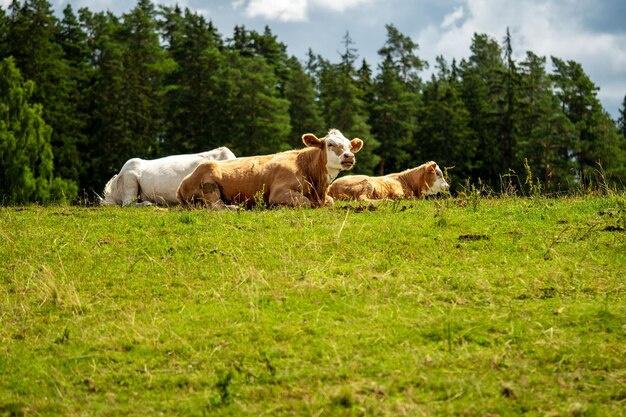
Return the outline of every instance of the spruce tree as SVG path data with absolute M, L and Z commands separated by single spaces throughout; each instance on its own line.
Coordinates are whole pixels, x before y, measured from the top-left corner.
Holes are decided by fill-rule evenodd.
M 459 81 L 454 71 L 449 68 L 443 57 L 437 57 L 437 71 L 424 86 L 422 102 L 419 113 L 419 129 L 416 135 L 415 143 L 420 145 L 415 147 L 413 159 L 424 162 L 431 160 L 435 161 L 443 168 L 450 168 L 449 174 L 453 187 L 469 178 L 472 174 L 476 157 L 477 141 L 476 135 L 470 127 L 470 115 L 461 97 L 461 89 Z
M 520 63 L 521 86 L 519 104 L 517 108 L 517 112 L 520 123 L 520 137 L 516 158 L 519 163 L 527 163 L 534 180 L 539 179 L 547 192 L 565 191 L 573 185 L 573 178 L 572 174 L 573 162 L 569 156 L 569 152 L 576 138 L 576 130 L 574 125 L 563 112 L 557 98 L 553 93 L 551 80 L 545 69 L 546 59 L 528 51 L 526 59 Z
M 379 72 L 374 81 L 373 94 L 373 100 L 371 105 L 370 120 L 372 131 L 381 145 L 377 153 L 381 157 L 377 171 L 379 175 L 399 171 L 417 164 L 417 160 L 410 163 L 413 138 L 417 130 L 417 110 L 419 105 L 421 80 L 418 74 L 427 64 L 415 55 L 415 50 L 419 47 L 409 38 L 402 34 L 392 25 L 387 25 L 387 42 L 378 52 L 383 62 L 379 66 Z
M 78 89 L 68 62 L 65 58 L 63 48 L 58 42 L 59 23 L 52 11 L 50 3 L 46 0 L 26 0 L 21 3 L 13 2 L 10 9 L 7 55 L 15 57 L 15 62 L 24 78 L 35 82 L 36 87 L 33 93 L 33 100 L 42 104 L 44 121 L 52 127 L 51 145 L 56 162 L 55 167 L 56 175 L 75 181 L 79 179 L 79 170 L 81 159 L 76 145 L 80 140 L 80 115 L 75 112 L 75 101 Z
M 552 61 L 555 71 L 552 77 L 561 106 L 568 119 L 577 127 L 577 138 L 570 151 L 576 163 L 578 174 L 578 179 L 584 185 L 597 185 L 603 181 L 599 168 L 621 179 L 623 166 L 620 138 L 614 123 L 601 105 L 597 97 L 598 87 L 590 80 L 579 63 L 572 61 L 564 61 L 552 56 Z
M 283 43 L 278 41 L 276 37 L 268 26 L 266 25 L 262 34 L 252 31 L 250 37 L 255 54 L 264 58 L 268 64 L 272 67 L 278 82 L 277 87 L 282 97 L 284 97 L 284 90 L 289 78 L 289 67 L 288 63 L 289 59 L 287 52 L 287 46 Z
M 503 155 L 502 132 L 502 118 L 504 94 L 504 89 L 501 75 L 506 71 L 502 56 L 502 51 L 499 44 L 485 34 L 475 34 L 472 41 L 471 54 L 468 60 L 463 60 L 460 65 L 461 85 L 461 93 L 466 107 L 470 113 L 470 126 L 477 136 L 478 143 L 473 173 L 474 180 L 480 179 L 493 185 L 498 182 L 501 174 L 506 172 Z
M 231 51 L 228 55 L 228 71 L 226 75 L 230 84 L 227 106 L 224 110 L 228 115 L 228 123 L 229 129 L 225 133 L 232 144 L 232 149 L 237 155 L 246 156 L 272 153 L 286 150 L 291 148 L 288 139 L 291 128 L 289 114 L 289 102 L 281 97 L 276 87 L 277 79 L 272 69 L 266 62 L 264 58 L 257 56 L 248 57 L 239 55 L 238 51 Z
M 159 42 L 156 20 L 156 11 L 150 0 L 139 0 L 135 8 L 123 16 L 123 20 L 118 34 L 119 42 L 123 49 L 123 73 L 122 77 L 123 89 L 122 100 L 118 104 L 122 109 L 124 136 L 126 157 L 153 157 L 159 155 L 159 140 L 163 135 L 163 104 L 162 100 L 163 80 L 166 74 L 173 70 L 174 64 L 172 60 L 167 58 Z
M 9 49 L 8 45 L 9 39 L 8 34 L 9 36 L 10 22 L 9 17 L 8 17 L 4 8 L 0 6 L 0 60 L 8 57 L 8 53 Z
M 504 96 L 502 102 L 501 130 L 502 166 L 504 172 L 511 170 L 521 169 L 522 165 L 516 163 L 515 156 L 517 145 L 519 124 L 517 119 L 518 115 L 517 111 L 519 83 L 519 76 L 516 64 L 513 58 L 512 39 L 508 26 L 504 42 L 504 70 L 502 74 L 503 92 Z
M 289 143 L 294 148 L 302 148 L 302 143 L 301 137 L 304 133 L 314 133 L 319 134 L 326 128 L 316 106 L 316 96 L 314 80 L 310 76 L 306 74 L 302 65 L 294 56 L 288 60 L 289 74 L 285 87 L 284 96 L 289 102 L 289 112 L 291 123 L 291 132 L 289 135 Z
M 65 151 L 65 158 L 61 159 L 61 154 L 55 153 L 55 165 L 67 159 L 62 171 L 58 171 L 62 176 L 65 170 L 71 172 L 68 176 L 77 180 L 81 186 L 87 183 L 86 165 L 84 162 L 87 151 L 91 145 L 86 134 L 89 119 L 88 104 L 85 93 L 88 89 L 93 77 L 93 70 L 89 64 L 90 52 L 87 42 L 87 35 L 71 6 L 67 5 L 63 12 L 63 18 L 59 23 L 55 37 L 56 43 L 60 45 L 63 51 L 64 59 L 67 64 L 69 89 L 67 99 L 63 107 L 63 131 L 65 135 L 71 137 L 76 147 L 58 150 L 61 152 Z
M 159 156 L 164 133 L 163 79 L 173 68 L 173 61 L 167 58 L 159 42 L 156 20 L 156 12 L 149 0 L 140 0 L 130 12 L 123 15 L 122 21 L 110 13 L 92 14 L 86 10 L 81 10 L 81 19 L 87 30 L 92 48 L 91 63 L 95 72 L 88 93 L 89 111 L 92 116 L 88 134 L 91 141 L 89 175 L 92 189 L 101 190 L 110 177 L 119 171 L 125 161 L 133 157 L 152 158 Z
M 221 37 L 211 22 L 207 22 L 203 17 L 186 9 L 184 15 L 179 8 L 163 8 L 164 21 L 161 26 L 169 57 L 175 62 L 175 69 L 165 77 L 164 83 L 166 118 L 164 124 L 164 137 L 163 150 L 167 153 L 184 153 L 205 151 L 223 145 L 231 145 L 223 133 L 227 125 L 225 114 L 227 85 L 223 42 Z
M 319 97 L 323 117 L 329 128 L 338 128 L 347 138 L 360 137 L 364 142 L 364 146 L 357 156 L 358 160 L 353 172 L 372 174 L 379 161 L 379 157 L 373 153 L 380 145 L 371 132 L 371 128 L 368 123 L 368 114 L 364 99 L 365 92 L 358 87 L 363 84 L 358 79 L 354 65 L 358 56 L 350 36 L 346 34 L 344 41 L 345 50 L 341 57 L 341 61 L 336 64 L 332 64 L 327 61 L 320 59 L 318 63 L 319 67 Z
M 4 204 L 19 204 L 31 202 L 46 203 L 50 201 L 71 199 L 78 192 L 74 183 L 54 178 L 51 140 L 52 128 L 43 120 L 43 110 L 41 104 L 32 104 L 35 88 L 34 82 L 24 80 L 16 66 L 13 58 L 7 58 L 0 62 L 0 201 Z
M 626 139 L 626 96 L 625 96 L 622 103 L 621 109 L 619 110 L 619 114 L 618 118 L 617 123 L 618 128 L 622 136 Z
M 86 9 L 81 9 L 80 18 L 87 30 L 91 47 L 90 64 L 94 70 L 93 79 L 89 88 L 85 93 L 90 120 L 86 132 L 90 146 L 85 150 L 86 172 L 86 179 L 82 186 L 100 193 L 107 181 L 119 171 L 125 161 L 134 156 L 146 156 L 133 153 L 127 132 L 124 109 L 121 105 L 124 95 L 124 70 L 123 59 L 124 49 L 118 39 L 120 28 L 119 20 L 110 13 L 101 13 L 93 14 Z

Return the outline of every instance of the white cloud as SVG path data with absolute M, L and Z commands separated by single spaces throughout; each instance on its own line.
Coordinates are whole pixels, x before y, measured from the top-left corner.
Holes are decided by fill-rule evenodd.
M 295 22 L 308 20 L 308 15 L 311 9 L 322 9 L 329 10 L 333 12 L 343 12 L 347 10 L 369 2 L 371 0 L 250 0 L 245 10 L 245 15 L 250 18 L 259 17 L 286 22 Z M 233 8 L 240 8 L 245 0 L 233 0 Z
M 469 56 L 472 38 L 475 33 L 487 34 L 501 44 L 509 27 L 512 37 L 512 43 L 515 59 L 524 60 L 527 51 L 531 51 L 541 56 L 546 56 L 549 64 L 551 56 L 580 63 L 593 82 L 604 87 L 597 96 L 602 100 L 610 100 L 613 108 L 626 91 L 626 48 L 626 33 L 604 33 L 592 30 L 585 25 L 582 19 L 585 15 L 584 4 L 565 0 L 530 0 L 522 1 L 482 0 L 465 0 L 463 5 L 457 7 L 439 22 L 434 22 L 419 33 L 416 38 L 426 59 L 433 63 L 436 56 L 442 55 L 450 62 L 454 57 L 458 61 Z
M 462 6 L 458 6 L 460 7 L 455 8 L 453 12 L 445 16 L 442 23 L 441 24 L 441 28 L 445 29 L 450 27 L 454 25 L 464 17 L 464 10 Z
M 315 7 L 317 6 L 321 8 L 337 12 L 343 12 L 349 9 L 357 7 L 366 4 L 370 2 L 369 0 L 310 0 L 311 7 Z
M 241 7 L 245 2 L 245 0 L 232 0 L 232 5 L 234 9 L 237 9 Z
M 307 19 L 307 0 L 251 0 L 246 8 L 245 12 L 247 17 L 263 17 L 271 20 L 286 21 L 303 21 Z

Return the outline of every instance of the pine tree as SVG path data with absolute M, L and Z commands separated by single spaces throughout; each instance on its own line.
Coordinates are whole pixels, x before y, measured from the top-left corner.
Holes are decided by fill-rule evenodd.
M 101 13 L 93 14 L 86 9 L 82 9 L 79 17 L 86 27 L 91 47 L 90 64 L 94 69 L 93 79 L 89 88 L 85 93 L 87 102 L 87 110 L 91 116 L 86 134 L 89 139 L 84 159 L 87 163 L 85 182 L 80 186 L 100 192 L 110 178 L 119 171 L 125 161 L 134 156 L 145 156 L 141 154 L 131 154 L 134 150 L 128 142 L 130 140 L 125 124 L 126 115 L 121 105 L 124 95 L 124 70 L 123 59 L 124 49 L 118 39 L 120 28 L 119 20 L 110 13 Z
M 25 0 L 21 5 L 14 1 L 10 7 L 11 12 L 7 48 L 7 55 L 15 58 L 16 64 L 24 78 L 35 82 L 36 88 L 33 94 L 33 100 L 43 105 L 43 118 L 52 128 L 51 145 L 56 160 L 55 169 L 56 175 L 75 181 L 79 179 L 80 158 L 77 147 L 81 137 L 79 116 L 75 111 L 72 99 L 76 98 L 77 86 L 68 62 L 65 58 L 63 49 L 57 41 L 59 22 L 52 12 L 50 3 L 46 0 Z
M 119 171 L 125 161 L 133 157 L 152 158 L 160 155 L 160 148 L 164 134 L 164 115 L 163 92 L 164 77 L 173 69 L 173 62 L 165 56 L 165 52 L 160 46 L 156 20 L 156 12 L 149 0 L 140 0 L 136 6 L 120 20 L 110 13 L 92 14 L 86 10 L 81 10 L 81 19 L 86 28 L 92 48 L 91 63 L 94 69 L 94 75 L 88 95 L 91 118 L 88 134 L 91 143 L 88 173 L 91 187 L 97 190 L 101 189 L 111 176 Z
M 419 72 L 429 67 L 428 63 L 422 60 L 413 52 L 420 47 L 411 38 L 403 34 L 392 24 L 385 25 L 387 32 L 387 39 L 385 45 L 377 53 L 384 59 L 389 59 L 394 68 L 395 72 L 403 83 L 418 88 L 421 83 Z
M 73 153 L 66 151 L 64 170 L 73 173 L 68 176 L 78 180 L 79 184 L 87 183 L 87 178 L 85 170 L 85 164 L 79 162 L 85 160 L 85 154 L 90 145 L 85 133 L 87 128 L 89 117 L 87 99 L 84 92 L 88 90 L 93 78 L 93 71 L 89 64 L 90 54 L 89 47 L 87 43 L 87 36 L 72 8 L 69 4 L 63 11 L 63 18 L 59 25 L 55 37 L 56 43 L 61 46 L 68 70 L 69 87 L 67 99 L 62 108 L 63 118 L 63 131 L 65 135 L 71 137 L 76 146 L 68 149 Z M 61 156 L 55 153 L 55 160 Z
M 501 148 L 502 146 L 503 171 L 521 169 L 522 165 L 516 164 L 514 159 L 517 146 L 518 121 L 517 120 L 517 107 L 519 84 L 519 77 L 515 62 L 513 58 L 512 39 L 508 26 L 504 42 L 504 61 L 505 67 L 502 75 L 503 79 L 504 97 L 502 104 L 502 131 L 501 135 L 502 141 Z
M 373 104 L 375 99 L 374 92 L 374 85 L 373 74 L 370 66 L 368 62 L 364 59 L 363 59 L 360 67 L 357 71 L 356 76 L 356 84 L 359 90 L 363 93 L 362 95 L 364 103 L 369 112 L 371 112 L 371 107 Z
M 621 109 L 619 110 L 619 114 L 617 122 L 617 125 L 620 132 L 625 139 L 626 137 L 626 96 L 625 96 L 622 103 Z
M 329 128 L 338 128 L 347 138 L 360 137 L 364 142 L 364 146 L 358 155 L 358 162 L 353 170 L 357 173 L 366 173 L 371 174 L 379 161 L 379 157 L 373 153 L 378 148 L 379 143 L 371 133 L 371 129 L 367 121 L 368 115 L 364 100 L 365 92 L 359 88 L 363 81 L 359 81 L 353 64 L 358 57 L 351 39 L 347 33 L 344 39 L 345 52 L 341 56 L 341 62 L 334 64 L 318 58 L 319 90 L 319 97 L 322 115 Z
M 308 75 L 307 75 L 299 61 L 294 56 L 288 61 L 289 71 L 289 77 L 285 86 L 284 97 L 289 101 L 289 112 L 291 123 L 291 132 L 289 136 L 289 142 L 293 148 L 302 148 L 302 143 L 301 138 L 303 134 L 308 133 L 324 132 L 325 126 L 316 106 L 316 96 L 314 80 Z
M 551 80 L 545 69 L 546 57 L 540 57 L 528 51 L 526 60 L 520 63 L 521 84 L 519 104 L 517 108 L 517 112 L 520 123 L 520 139 L 516 157 L 519 163 L 527 162 L 533 176 L 533 180 L 538 179 L 542 182 L 544 189 L 549 192 L 564 191 L 573 185 L 572 169 L 573 165 L 568 153 L 576 139 L 576 131 L 575 127 L 562 111 L 557 98 L 553 93 Z
M 470 48 L 472 53 L 468 60 L 463 60 L 460 65 L 462 93 L 463 101 L 470 114 L 470 127 L 478 137 L 477 158 L 474 162 L 474 181 L 478 178 L 493 184 L 498 182 L 501 174 L 506 172 L 503 158 L 502 135 L 502 117 L 504 94 L 501 74 L 506 71 L 502 58 L 502 51 L 499 45 L 485 34 L 475 34 Z
M 165 105 L 167 116 L 165 126 L 163 149 L 166 153 L 184 153 L 205 151 L 223 145 L 229 145 L 223 133 L 226 128 L 227 121 L 225 115 L 227 85 L 225 63 L 222 38 L 210 21 L 208 24 L 203 17 L 186 9 L 184 16 L 178 8 L 163 8 L 164 21 L 161 26 L 169 57 L 175 61 L 176 67 L 165 79 Z
M 407 90 L 395 71 L 391 59 L 388 55 L 381 64 L 380 71 L 375 80 L 375 98 L 372 105 L 371 116 L 372 131 L 381 145 L 378 152 L 380 159 L 377 171 L 379 175 L 399 171 L 406 168 L 410 155 L 406 150 L 411 143 L 416 129 L 417 108 L 418 98 L 415 92 Z
M 159 154 L 159 148 L 160 143 L 157 139 L 163 136 L 163 107 L 162 98 L 163 80 L 166 74 L 172 71 L 174 66 L 173 61 L 167 58 L 159 43 L 159 36 L 156 23 L 156 12 L 150 0 L 139 0 L 135 8 L 129 13 L 124 15 L 119 34 L 119 41 L 123 48 L 123 89 L 122 100 L 118 104 L 122 109 L 124 133 L 129 148 L 126 156 L 154 157 Z
M 276 87 L 277 79 L 272 69 L 266 62 L 264 58 L 256 56 L 248 57 L 241 56 L 237 51 L 229 52 L 229 71 L 227 75 L 230 84 L 230 88 L 227 105 L 229 131 L 225 132 L 232 143 L 232 149 L 235 154 L 244 156 L 273 153 L 290 149 L 288 139 L 291 129 L 289 115 L 289 102 L 281 97 Z
M 614 123 L 601 105 L 597 97 L 598 88 L 587 76 L 579 63 L 572 61 L 567 62 L 552 56 L 552 61 L 555 71 L 552 77 L 556 89 L 556 93 L 564 113 L 577 129 L 577 139 L 574 143 L 570 154 L 575 160 L 578 171 L 578 179 L 585 185 L 590 185 L 592 180 L 597 184 L 602 181 L 598 176 L 598 165 L 602 165 L 602 169 L 621 177 L 623 161 L 622 162 L 621 142 Z
M 0 61 L 0 200 L 4 204 L 18 204 L 32 202 L 46 203 L 50 201 L 72 198 L 77 192 L 75 184 L 54 177 L 52 148 L 50 144 L 52 129 L 43 119 L 43 110 L 41 104 L 32 104 L 35 87 L 33 81 L 24 81 L 12 57 Z
M 449 173 L 453 187 L 470 177 L 473 171 L 473 162 L 476 156 L 477 139 L 475 134 L 470 127 L 470 115 L 461 97 L 460 84 L 455 72 L 449 68 L 443 57 L 437 57 L 437 72 L 424 87 L 423 96 L 423 103 L 420 107 L 419 117 L 420 123 L 415 142 L 420 145 L 415 147 L 413 158 L 417 161 L 435 160 L 443 168 L 451 168 Z
M 392 172 L 397 172 L 408 167 L 410 158 L 410 150 L 413 138 L 417 130 L 417 112 L 420 97 L 419 92 L 421 81 L 418 73 L 427 65 L 415 55 L 414 50 L 419 47 L 409 38 L 400 33 L 393 25 L 387 25 L 387 40 L 384 47 L 378 51 L 382 61 L 379 67 L 379 72 L 375 79 L 373 90 L 374 96 L 371 106 L 370 119 L 373 132 L 381 145 L 378 151 L 380 158 L 378 169 L 379 176 Z
M 285 86 L 288 81 L 289 75 L 289 68 L 288 64 L 289 58 L 287 52 L 287 46 L 283 43 L 279 42 L 268 26 L 265 26 L 263 34 L 252 31 L 250 36 L 252 43 L 252 47 L 256 55 L 265 58 L 266 61 L 273 69 L 278 82 L 277 87 L 282 97 L 284 97 Z
M 8 57 L 9 46 L 8 48 L 9 37 L 10 21 L 8 17 L 4 8 L 0 6 L 0 60 Z
M 253 41 L 248 30 L 246 30 L 245 26 L 241 26 L 237 25 L 234 29 L 233 37 L 227 40 L 228 45 L 230 49 L 238 51 L 239 55 L 243 57 L 251 57 L 256 55 Z

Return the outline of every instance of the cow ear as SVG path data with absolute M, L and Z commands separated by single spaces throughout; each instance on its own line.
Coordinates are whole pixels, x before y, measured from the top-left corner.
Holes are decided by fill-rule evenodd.
M 313 133 L 307 133 L 302 136 L 302 140 L 304 144 L 308 147 L 315 147 L 322 148 L 323 144 L 323 141 L 316 137 Z
M 363 145 L 364 144 L 362 140 L 358 138 L 355 138 L 350 141 L 351 146 L 351 150 L 353 153 L 357 153 L 358 152 L 362 149 Z

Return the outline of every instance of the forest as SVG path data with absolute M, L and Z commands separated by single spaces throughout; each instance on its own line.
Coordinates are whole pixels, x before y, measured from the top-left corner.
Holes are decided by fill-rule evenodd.
M 266 27 L 262 34 L 237 25 L 230 36 L 219 33 L 211 20 L 191 10 L 154 4 L 149 0 L 139 0 L 135 7 L 123 15 L 66 7 L 58 18 L 48 0 L 15 0 L 0 12 L 0 203 L 5 204 L 94 201 L 108 180 L 131 157 L 150 159 L 171 154 L 199 152 L 226 145 L 238 156 L 272 153 L 302 147 L 300 137 L 308 131 L 322 136 L 331 128 L 338 128 L 348 137 L 359 137 L 366 142 L 353 172 L 374 175 L 396 172 L 435 159 L 458 190 L 465 184 L 478 184 L 496 191 L 510 189 L 556 195 L 589 186 L 623 188 L 626 183 L 626 97 L 615 121 L 597 99 L 598 89 L 579 63 L 552 56 L 548 58 L 526 51 L 524 60 L 515 60 L 509 31 L 499 41 L 485 34 L 474 34 L 468 58 L 458 61 L 441 56 L 432 64 L 420 58 L 418 45 L 391 24 L 386 25 L 387 37 L 378 52 L 380 63 L 373 64 L 359 59 L 358 50 L 348 33 L 336 42 L 343 50 L 334 61 L 310 51 L 304 61 L 288 54 L 286 46 Z

